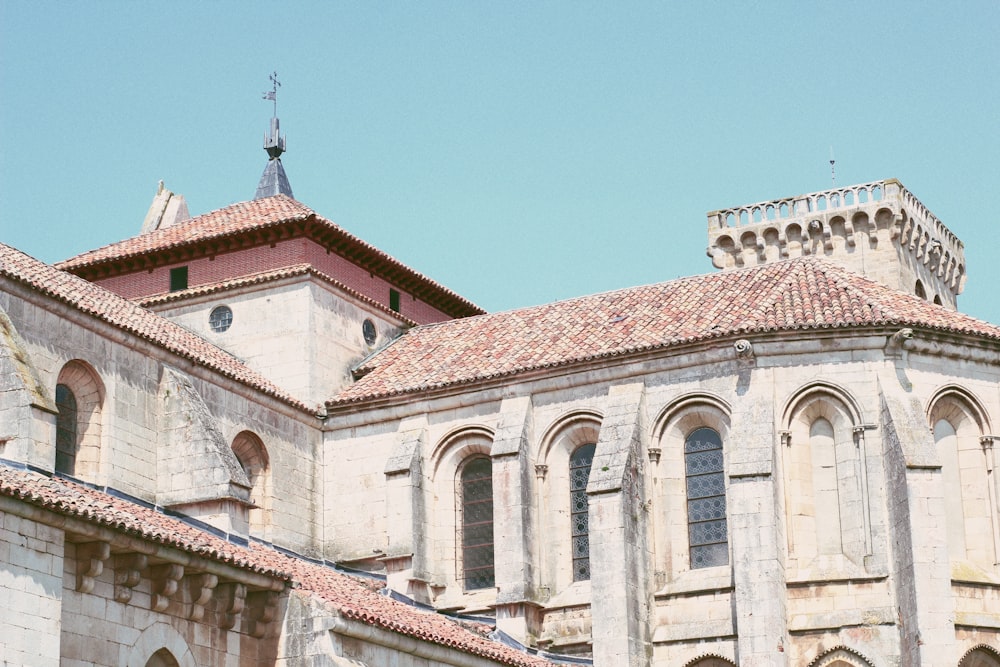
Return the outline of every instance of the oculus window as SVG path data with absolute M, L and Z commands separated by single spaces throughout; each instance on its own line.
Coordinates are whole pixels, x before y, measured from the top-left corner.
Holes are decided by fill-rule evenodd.
M 211 312 L 209 316 L 209 322 L 212 332 L 221 333 L 227 331 L 231 326 L 233 319 L 233 314 L 230 308 L 224 305 L 215 307 Z

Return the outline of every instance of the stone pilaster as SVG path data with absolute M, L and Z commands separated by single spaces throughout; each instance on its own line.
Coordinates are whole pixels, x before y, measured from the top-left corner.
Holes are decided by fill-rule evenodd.
M 743 367 L 740 374 L 746 376 L 747 392 L 734 408 L 729 436 L 729 486 L 727 492 L 727 510 L 736 603 L 735 607 L 740 665 L 747 667 L 779 667 L 787 664 L 786 583 L 784 552 L 785 534 L 782 509 L 776 497 L 780 485 L 774 481 L 774 454 L 778 436 L 775 431 L 771 382 L 751 382 L 751 376 L 763 372 Z
M 387 532 L 388 542 L 384 558 L 389 587 L 412 596 L 423 602 L 428 602 L 429 592 L 417 582 L 429 581 L 426 538 L 424 529 L 426 512 L 421 465 L 421 456 L 427 437 L 427 422 L 425 414 L 403 420 L 399 427 L 395 444 L 385 467 L 386 487 Z
M 892 531 L 896 602 L 900 626 L 902 663 L 913 667 L 942 665 L 954 660 L 955 646 L 954 621 L 954 605 L 951 595 L 951 577 L 945 520 L 944 488 L 939 459 L 918 400 L 902 388 L 897 377 L 885 374 L 879 378 L 883 454 L 886 469 L 889 518 Z
M 535 574 L 532 559 L 533 552 L 532 507 L 532 481 L 534 472 L 529 460 L 529 446 L 532 422 L 532 408 L 530 396 L 503 399 L 491 453 L 493 467 L 495 566 L 497 593 L 497 627 L 520 641 L 526 641 L 534 631 L 535 589 Z
M 601 621 L 593 627 L 593 655 L 595 664 L 637 667 L 649 665 L 652 654 L 649 629 L 652 589 L 649 577 L 652 556 L 647 530 L 648 518 L 646 501 L 644 437 L 646 433 L 644 389 L 642 382 L 611 387 L 588 483 L 592 601 L 592 617 Z

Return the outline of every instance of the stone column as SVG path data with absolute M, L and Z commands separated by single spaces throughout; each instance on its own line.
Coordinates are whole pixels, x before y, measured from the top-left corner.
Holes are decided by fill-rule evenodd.
M 497 591 L 496 610 L 498 629 L 524 643 L 537 631 L 535 621 L 538 607 L 535 592 L 535 574 L 532 558 L 534 552 L 532 516 L 532 480 L 534 472 L 529 460 L 532 408 L 530 396 L 503 399 L 491 453 L 493 468 L 495 571 Z
M 652 652 L 649 630 L 652 588 L 649 579 L 652 555 L 649 541 L 645 483 L 645 404 L 643 383 L 611 387 L 588 484 L 593 628 L 592 632 L 594 664 L 603 667 L 644 667 L 650 663 Z

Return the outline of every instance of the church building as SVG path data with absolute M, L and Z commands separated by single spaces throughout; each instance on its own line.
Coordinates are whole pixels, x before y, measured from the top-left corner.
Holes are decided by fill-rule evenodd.
M 136 236 L 48 265 L 0 243 L 0 656 L 7 665 L 376 667 L 593 665 L 597 667 L 1000 667 L 1000 404 L 1000 328 L 957 311 L 967 274 L 962 242 L 897 180 L 890 179 L 714 211 L 706 216 L 711 273 L 492 314 L 295 200 L 280 158 L 286 147 L 275 117 L 264 143 L 269 159 L 254 199 L 191 218 L 184 199 L 161 185 Z

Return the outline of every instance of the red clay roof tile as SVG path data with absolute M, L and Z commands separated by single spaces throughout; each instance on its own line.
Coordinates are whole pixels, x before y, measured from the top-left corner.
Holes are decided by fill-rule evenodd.
M 517 667 L 538 667 L 552 663 L 489 639 L 485 634 L 487 627 L 459 623 L 442 615 L 405 604 L 378 593 L 380 586 L 364 582 L 325 566 L 278 552 L 267 546 L 254 543 L 247 547 L 236 545 L 174 518 L 129 501 L 65 479 L 47 477 L 35 472 L 15 469 L 0 463 L 0 495 L 11 497 L 61 515 L 70 516 L 123 533 L 258 573 L 292 582 L 299 592 L 315 596 L 331 604 L 345 617 L 429 642 L 452 647 L 460 651 L 494 660 L 501 664 Z
M 417 289 L 436 296 L 429 301 L 445 303 L 453 316 L 464 316 L 486 312 L 469 300 L 407 266 L 395 258 L 348 232 L 337 224 L 318 215 L 312 209 L 283 194 L 251 201 L 238 203 L 190 219 L 176 225 L 160 229 L 86 252 L 56 264 L 57 268 L 77 273 L 87 267 L 194 245 L 203 242 L 297 222 L 310 221 L 314 234 L 330 236 L 327 240 L 343 246 L 355 260 L 363 258 L 403 288 L 412 290 Z
M 812 258 L 800 258 L 747 269 L 726 271 L 582 297 L 556 303 L 423 326 L 412 329 L 357 370 L 361 378 L 327 403 L 332 406 L 513 375 L 531 370 L 642 352 L 725 336 L 793 330 L 880 326 L 917 326 L 1000 341 L 1000 328 L 873 282 L 837 264 Z
M 213 370 L 300 409 L 306 410 L 310 408 L 228 353 L 188 330 L 105 289 L 69 273 L 57 269 L 0 242 L 0 274 L 65 303 L 81 311 L 131 333 L 173 353 Z

